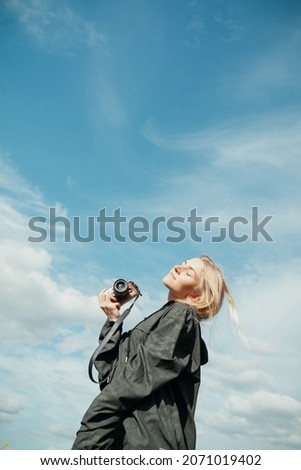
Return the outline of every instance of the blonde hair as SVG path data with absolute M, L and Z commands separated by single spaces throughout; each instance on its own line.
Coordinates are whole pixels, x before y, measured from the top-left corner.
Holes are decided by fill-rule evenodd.
M 204 255 L 199 258 L 203 261 L 203 269 L 199 284 L 196 290 L 198 296 L 197 300 L 189 302 L 196 312 L 197 319 L 201 320 L 211 320 L 220 310 L 226 295 L 229 305 L 230 316 L 239 330 L 239 334 L 244 343 L 248 342 L 240 327 L 239 320 L 234 299 L 228 287 L 221 269 L 209 256 Z

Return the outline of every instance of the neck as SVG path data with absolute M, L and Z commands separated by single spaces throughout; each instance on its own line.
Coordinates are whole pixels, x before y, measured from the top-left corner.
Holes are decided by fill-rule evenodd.
M 175 300 L 175 297 L 171 291 L 169 291 L 167 299 L 167 301 Z
M 186 300 L 187 299 L 184 299 L 179 296 L 178 296 L 173 292 L 169 291 L 169 292 L 168 296 L 167 301 L 175 301 L 184 302 L 185 304 Z

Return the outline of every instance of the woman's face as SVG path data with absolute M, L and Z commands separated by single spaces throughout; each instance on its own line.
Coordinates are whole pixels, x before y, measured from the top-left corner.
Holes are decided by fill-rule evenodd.
M 176 300 L 185 299 L 191 295 L 193 296 L 196 292 L 196 288 L 199 284 L 202 273 L 204 263 L 202 259 L 198 258 L 193 258 L 185 261 L 179 265 L 175 265 L 166 276 L 162 280 L 164 284 L 170 291 L 169 300 Z

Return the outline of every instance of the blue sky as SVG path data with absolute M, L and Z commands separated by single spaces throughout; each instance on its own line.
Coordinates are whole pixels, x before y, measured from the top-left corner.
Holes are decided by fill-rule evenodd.
M 1 385 L 0 408 L 0 438 L 14 449 L 69 449 L 83 413 L 98 390 L 87 378 L 87 362 L 96 345 L 103 317 L 97 306 L 97 292 L 119 276 L 135 279 L 144 294 L 126 322 L 128 328 L 163 304 L 167 294 L 160 280 L 175 262 L 207 252 L 221 265 L 237 302 L 241 322 L 251 347 L 247 351 L 235 332 L 226 305 L 212 326 L 202 326 L 210 352 L 210 362 L 204 369 L 196 419 L 199 449 L 300 449 L 301 396 L 300 391 L 300 291 L 301 270 L 300 247 L 300 169 L 301 128 L 300 109 L 301 68 L 300 57 L 301 31 L 301 6 L 299 1 L 189 1 L 169 0 L 99 1 L 3 0 L 0 9 L 0 186 L 1 190 L 0 300 L 1 330 L 0 367 Z M 65 242 L 62 222 L 56 224 L 56 241 L 30 242 L 27 237 L 39 235 L 27 225 L 32 217 L 45 217 L 47 233 L 50 209 L 71 221 L 70 242 Z M 126 220 L 120 227 L 124 242 L 112 238 L 111 244 L 100 239 L 95 220 L 103 208 L 110 217 L 118 208 Z M 82 244 L 73 237 L 74 218 L 79 218 L 82 237 L 88 233 L 88 218 L 94 218 L 96 239 Z M 149 223 L 144 242 L 134 242 L 128 230 L 134 216 Z M 258 223 L 272 215 L 265 227 L 273 241 L 269 241 L 260 233 L 255 241 L 251 207 L 258 208 Z M 196 227 L 200 241 L 192 240 L 188 217 L 193 209 L 202 220 Z M 247 236 L 246 242 L 233 241 L 228 229 L 235 216 L 248 222 L 235 224 L 235 237 Z M 167 241 L 178 236 L 166 221 L 179 216 L 173 227 L 180 227 L 186 236 L 180 241 Z M 158 241 L 153 240 L 152 222 L 159 217 L 165 218 L 158 228 Z M 205 220 L 217 216 L 218 222 L 205 231 Z M 223 241 L 214 241 L 224 226 L 227 235 Z M 113 235 L 112 226 L 106 225 L 107 234 Z

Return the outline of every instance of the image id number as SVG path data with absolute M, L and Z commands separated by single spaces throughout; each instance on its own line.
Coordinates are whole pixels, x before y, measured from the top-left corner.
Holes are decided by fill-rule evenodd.
M 217 465 L 226 466 L 234 465 L 238 464 L 243 465 L 250 466 L 254 465 L 259 466 L 261 465 L 261 455 L 237 455 L 233 454 L 229 455 L 227 454 L 223 455 L 217 454 L 213 455 L 209 454 L 210 455 L 200 454 L 198 455 L 194 454 L 191 455 L 183 455 L 182 465 L 198 466 L 205 465 L 207 466 L 212 465 L 219 466 Z

